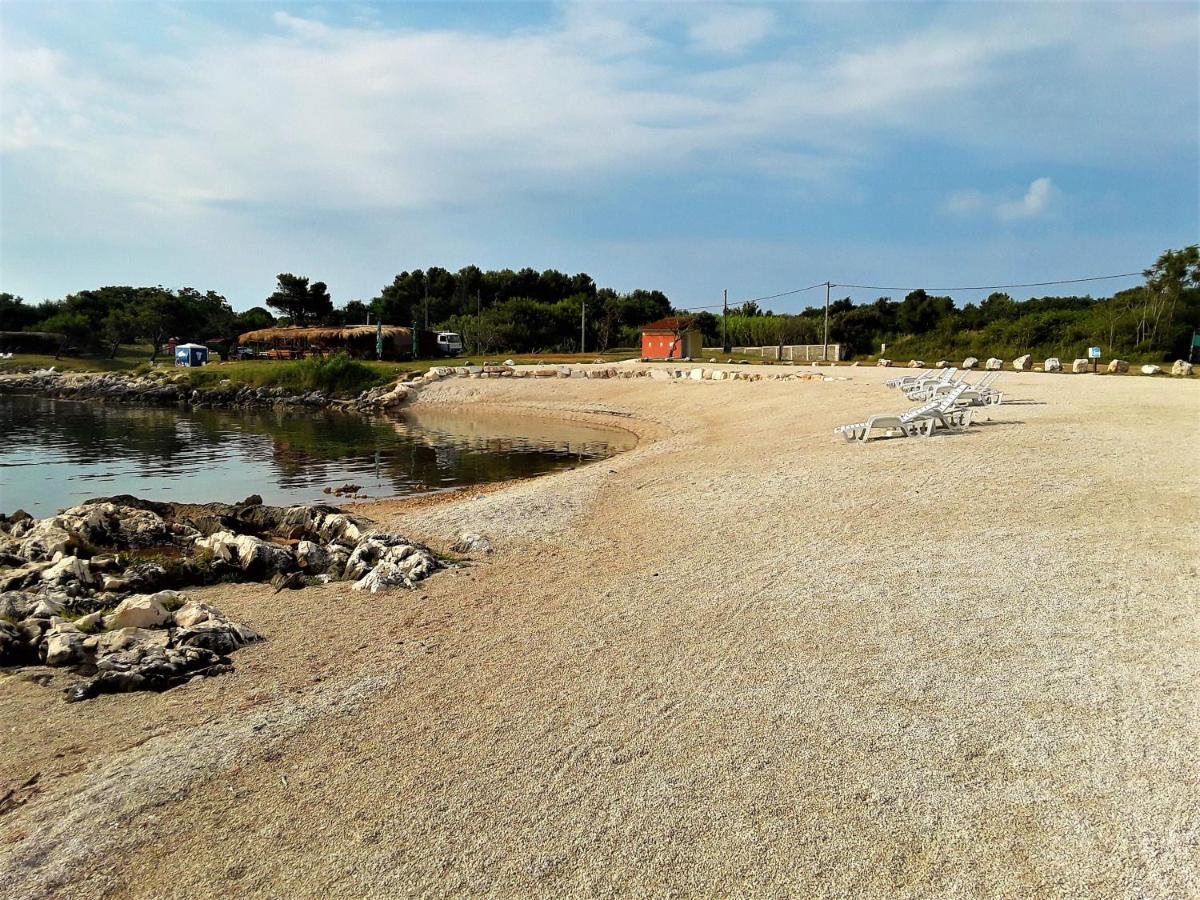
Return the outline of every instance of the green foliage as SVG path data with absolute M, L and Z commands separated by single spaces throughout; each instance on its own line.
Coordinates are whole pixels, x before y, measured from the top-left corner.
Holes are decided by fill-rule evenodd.
M 288 318 L 293 325 L 312 325 L 327 322 L 333 314 L 333 305 L 326 284 L 320 281 L 311 283 L 309 278 L 281 272 L 277 277 L 277 288 L 265 301 L 267 305 L 275 309 Z
M 302 360 L 283 362 L 263 361 L 247 362 L 184 370 L 195 387 L 213 387 L 226 378 L 238 386 L 282 388 L 296 393 L 320 391 L 328 396 L 349 396 L 394 380 L 400 370 L 396 367 L 356 361 L 343 352 L 327 358 L 311 357 Z

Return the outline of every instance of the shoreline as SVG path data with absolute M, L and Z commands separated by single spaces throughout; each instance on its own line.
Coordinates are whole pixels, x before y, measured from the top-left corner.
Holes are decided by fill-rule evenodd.
M 488 536 L 496 553 L 422 581 L 418 591 L 366 596 L 337 583 L 274 595 L 266 585 L 215 585 L 195 593 L 269 638 L 237 651 L 235 672 L 155 695 L 107 695 L 82 705 L 48 704 L 46 688 L 0 674 L 0 716 L 28 724 L 7 737 L 0 764 L 17 786 L 40 775 L 24 803 L 0 819 L 0 884 L 10 896 L 195 893 L 219 884 L 236 892 L 292 893 L 361 873 L 363 891 L 390 894 L 469 890 L 542 896 L 587 893 L 729 892 L 749 883 L 765 893 L 1185 893 L 1200 875 L 1187 822 L 1200 797 L 1192 773 L 1200 760 L 1200 720 L 1188 700 L 1200 687 L 1194 604 L 1200 412 L 1184 379 L 1081 379 L 1005 374 L 1006 401 L 967 433 L 848 446 L 831 429 L 898 404 L 881 382 L 896 372 L 860 367 L 849 381 L 722 382 L 650 379 L 443 379 L 422 388 L 419 404 L 476 404 L 614 419 L 646 433 L 635 449 L 607 460 L 430 504 L 372 501 L 364 512 L 385 527 L 440 548 L 466 529 Z

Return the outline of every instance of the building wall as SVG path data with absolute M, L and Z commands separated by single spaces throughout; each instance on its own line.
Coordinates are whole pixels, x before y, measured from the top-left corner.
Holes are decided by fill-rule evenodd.
M 686 357 L 697 358 L 702 354 L 702 334 L 698 331 L 689 331 L 678 337 L 669 333 L 642 333 L 642 359 L 681 359 Z

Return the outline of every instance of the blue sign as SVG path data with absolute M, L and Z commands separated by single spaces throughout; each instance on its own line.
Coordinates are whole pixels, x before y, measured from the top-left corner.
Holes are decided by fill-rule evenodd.
M 1088 358 L 1093 359 L 1097 359 L 1101 358 L 1101 347 L 1089 347 L 1088 352 Z

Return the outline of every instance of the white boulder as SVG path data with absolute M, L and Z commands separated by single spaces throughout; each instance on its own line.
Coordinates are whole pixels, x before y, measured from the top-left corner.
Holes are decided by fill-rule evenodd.
M 912 359 L 907 365 L 908 368 L 915 368 L 919 369 L 925 367 L 925 362 L 922 360 Z
M 1127 373 L 1129 369 L 1129 363 L 1126 361 L 1118 359 L 1112 359 L 1107 366 L 1107 373 Z
M 123 628 L 153 628 L 165 625 L 170 618 L 170 614 L 157 597 L 152 595 L 133 595 L 120 603 L 113 612 L 104 618 L 105 627 L 111 630 Z
M 950 363 L 946 360 L 938 360 L 935 364 L 935 368 L 940 369 L 944 369 L 949 367 Z
M 1003 365 L 1003 360 L 994 357 L 988 359 L 985 364 L 985 369 L 993 371 L 1001 370 Z
M 877 361 L 877 367 L 889 367 L 892 365 L 892 361 L 881 357 Z
M 1152 364 L 1142 365 L 1141 370 L 1142 374 L 1147 375 L 1156 375 L 1162 372 L 1162 367 Z
M 1012 364 L 1014 370 L 1021 371 L 1029 371 L 1032 367 L 1032 357 L 1029 353 L 1015 358 Z
M 1062 364 L 1059 358 L 1050 357 L 1046 359 L 1044 365 L 1044 372 L 1062 372 Z
M 1171 374 L 1177 376 L 1191 376 L 1193 371 L 1193 364 L 1187 361 L 1180 359 L 1173 364 Z

